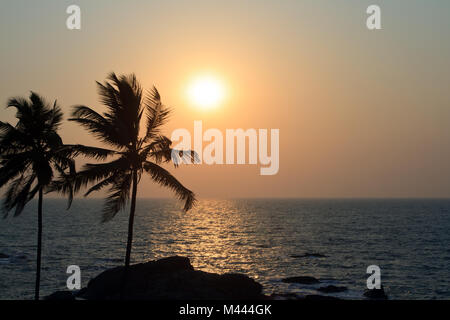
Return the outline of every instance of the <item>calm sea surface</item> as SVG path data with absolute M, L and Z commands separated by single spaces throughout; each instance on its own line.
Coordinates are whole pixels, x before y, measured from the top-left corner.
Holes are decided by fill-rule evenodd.
M 181 204 L 173 200 L 139 199 L 138 203 L 132 259 L 134 263 L 176 255 L 189 256 L 194 267 L 205 271 L 222 273 L 229 272 L 245 273 L 263 284 L 266 293 L 316 293 L 317 286 L 282 284 L 281 279 L 288 276 L 309 275 L 321 279 L 323 283 L 347 286 L 349 291 L 335 296 L 361 298 L 366 285 L 366 267 L 375 264 L 381 268 L 382 283 L 391 299 L 450 299 L 450 200 L 201 200 L 197 208 L 188 213 L 180 212 Z M 87 285 L 88 280 L 108 268 L 121 265 L 125 254 L 127 223 L 127 213 L 121 212 L 110 223 L 100 224 L 101 200 L 76 199 L 70 211 L 65 210 L 66 201 L 49 199 L 44 201 L 43 263 L 41 289 L 43 296 L 58 290 L 64 290 L 67 277 L 66 270 L 69 265 L 79 265 L 82 271 L 82 286 Z M 0 299 L 29 299 L 33 297 L 34 289 L 37 216 L 35 202 L 29 205 L 20 217 L 0 220 L 0 253 L 10 255 L 10 259 L 0 259 Z M 293 258 L 304 253 L 321 253 L 325 258 Z

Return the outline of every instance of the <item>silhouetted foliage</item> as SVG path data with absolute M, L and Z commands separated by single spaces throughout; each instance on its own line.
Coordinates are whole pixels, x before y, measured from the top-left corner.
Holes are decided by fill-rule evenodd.
M 116 77 L 115 73 L 111 73 L 104 84 L 97 82 L 100 100 L 106 107 L 107 111 L 101 114 L 86 106 L 75 106 L 70 121 L 75 121 L 112 149 L 96 148 L 81 146 L 71 146 L 71 152 L 75 151 L 88 157 L 105 160 L 109 157 L 109 162 L 86 164 L 78 174 L 73 185 L 75 191 L 92 184 L 85 194 L 85 196 L 108 187 L 109 191 L 103 210 L 102 221 L 107 221 L 113 218 L 119 211 L 123 209 L 131 198 L 127 249 L 125 265 L 129 265 L 131 252 L 133 228 L 136 200 L 137 186 L 144 173 L 148 173 L 155 182 L 174 191 L 177 197 L 184 202 L 184 210 L 190 210 L 196 201 L 194 193 L 185 187 L 168 171 L 159 165 L 174 160 L 175 165 L 179 163 L 182 157 L 186 155 L 178 151 L 172 152 L 171 140 L 161 134 L 161 128 L 168 120 L 170 110 L 162 104 L 159 92 L 154 87 L 144 95 L 141 87 L 134 75 Z M 195 161 L 195 153 L 188 153 L 191 160 Z M 145 128 L 141 128 L 141 122 L 145 122 Z
M 43 193 L 52 191 L 55 176 L 59 176 L 61 192 L 68 195 L 70 205 L 73 198 L 73 191 L 70 181 L 75 175 L 75 165 L 68 147 L 64 145 L 58 131 L 63 115 L 60 108 L 55 101 L 52 106 L 36 93 L 31 92 L 29 101 L 19 97 L 8 100 L 7 107 L 15 107 L 17 121 L 16 125 L 0 121 L 0 188 L 8 185 L 4 196 L 3 207 L 6 217 L 10 211 L 14 209 L 14 216 L 20 215 L 28 202 L 39 193 L 38 212 L 38 233 L 35 299 L 39 299 L 41 253 L 42 237 L 42 211 Z

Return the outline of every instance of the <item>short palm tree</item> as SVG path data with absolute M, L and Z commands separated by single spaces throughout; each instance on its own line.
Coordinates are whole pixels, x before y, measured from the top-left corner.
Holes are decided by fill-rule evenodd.
M 16 116 L 18 120 L 16 125 L 0 121 L 0 188 L 9 184 L 6 190 L 3 203 L 5 218 L 11 210 L 15 209 L 14 216 L 20 215 L 26 204 L 38 194 L 38 228 L 35 299 L 39 300 L 42 243 L 43 194 L 51 190 L 55 175 L 59 175 L 61 186 L 60 191 L 69 194 L 69 207 L 72 200 L 73 190 L 68 179 L 75 174 L 75 166 L 70 154 L 65 147 L 57 131 L 61 123 L 63 115 L 59 106 L 54 102 L 53 106 L 49 105 L 42 97 L 32 91 L 29 100 L 21 98 L 13 98 L 8 101 L 7 106 L 17 108 Z
M 86 164 L 78 174 L 74 184 L 75 191 L 92 183 L 95 184 L 87 190 L 85 197 L 91 193 L 109 187 L 109 194 L 104 204 L 102 219 L 105 222 L 111 219 L 126 206 L 131 197 L 128 230 L 128 236 L 125 260 L 125 275 L 129 266 L 132 247 L 134 219 L 135 215 L 137 188 L 143 173 L 147 173 L 157 183 L 174 191 L 180 200 L 184 201 L 184 210 L 187 211 L 192 208 L 196 200 L 194 193 L 182 185 L 170 172 L 163 168 L 159 164 L 173 160 L 176 166 L 185 156 L 193 160 L 197 157 L 194 153 L 179 152 L 171 148 L 172 141 L 161 134 L 161 127 L 167 122 L 170 110 L 162 104 L 158 91 L 154 88 L 144 95 L 141 87 L 134 75 L 116 77 L 115 73 L 111 73 L 104 84 L 97 82 L 101 102 L 106 106 L 106 112 L 101 114 L 86 106 L 75 106 L 70 121 L 75 121 L 97 137 L 101 141 L 112 149 L 89 149 L 87 156 L 101 158 L 105 156 L 112 158 L 108 163 Z M 141 128 L 142 121 L 145 121 L 145 127 Z M 79 151 L 84 154 L 84 149 Z

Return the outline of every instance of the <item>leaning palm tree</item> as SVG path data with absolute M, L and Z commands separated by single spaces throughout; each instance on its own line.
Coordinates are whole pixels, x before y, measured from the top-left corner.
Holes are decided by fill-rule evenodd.
M 102 142 L 112 149 L 92 148 L 87 154 L 81 145 L 76 147 L 79 152 L 91 157 L 101 158 L 107 156 L 112 159 L 105 163 L 86 164 L 78 174 L 73 186 L 76 191 L 89 185 L 94 184 L 86 191 L 85 196 L 105 188 L 109 188 L 109 193 L 103 209 L 102 222 L 108 221 L 124 208 L 131 199 L 128 229 L 128 236 L 125 260 L 125 277 L 130 264 L 133 235 L 133 228 L 136 206 L 136 199 L 138 184 L 144 173 L 148 173 L 151 178 L 158 184 L 174 191 L 178 198 L 184 202 L 184 210 L 187 211 L 192 208 L 196 200 L 194 193 L 185 187 L 168 171 L 159 165 L 163 163 L 173 161 L 176 167 L 186 157 L 195 162 L 196 155 L 191 152 L 181 152 L 171 148 L 172 141 L 161 134 L 161 127 L 167 122 L 170 110 L 162 104 L 158 91 L 154 88 L 144 95 L 141 87 L 134 75 L 116 77 L 115 73 L 111 73 L 104 84 L 97 82 L 101 102 L 106 106 L 106 111 L 101 114 L 86 106 L 75 106 L 70 121 L 75 121 L 86 129 Z M 141 124 L 144 120 L 146 125 L 141 129 Z
M 75 166 L 57 131 L 61 123 L 63 114 L 59 106 L 54 102 L 53 106 L 49 105 L 42 97 L 32 91 L 29 100 L 21 98 L 13 98 L 8 101 L 7 106 L 16 108 L 16 116 L 18 120 L 15 125 L 0 121 L 0 188 L 9 184 L 4 195 L 3 207 L 6 217 L 11 210 L 15 209 L 14 216 L 20 215 L 27 203 L 38 194 L 38 227 L 37 250 L 35 294 L 35 300 L 39 300 L 42 242 L 43 194 L 51 190 L 55 175 L 59 175 L 58 179 L 61 183 L 60 191 L 69 194 L 69 207 L 72 200 L 73 192 L 69 179 L 75 175 Z

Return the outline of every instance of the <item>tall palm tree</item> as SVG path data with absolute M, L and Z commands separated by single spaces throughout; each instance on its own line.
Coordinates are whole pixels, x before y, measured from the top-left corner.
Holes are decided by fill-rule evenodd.
M 69 207 L 72 200 L 73 190 L 67 179 L 75 174 L 75 165 L 69 153 L 63 144 L 62 140 L 57 131 L 61 123 L 63 115 L 60 108 L 55 101 L 52 106 L 36 93 L 32 92 L 28 100 L 21 98 L 12 98 L 8 101 L 7 106 L 16 108 L 16 116 L 18 120 L 16 125 L 0 121 L 0 188 L 10 183 L 5 192 L 3 207 L 6 218 L 10 210 L 15 209 L 14 216 L 20 215 L 28 202 L 38 194 L 38 227 L 36 273 L 35 294 L 35 300 L 39 300 L 40 278 L 41 271 L 43 194 L 51 190 L 55 174 L 59 176 L 61 183 L 60 191 L 69 195 Z
M 104 204 L 102 219 L 104 223 L 111 219 L 126 206 L 131 197 L 126 254 L 125 259 L 125 277 L 130 264 L 136 203 L 137 188 L 143 173 L 148 173 L 155 183 L 173 190 L 177 197 L 184 202 L 184 210 L 187 211 L 192 208 L 196 200 L 194 193 L 182 185 L 170 172 L 163 168 L 159 164 L 173 160 L 175 167 L 182 159 L 187 157 L 195 162 L 196 156 L 193 152 L 181 152 L 171 148 L 172 141 L 161 134 L 161 127 L 167 122 L 170 110 L 162 104 L 158 91 L 154 88 L 144 95 L 143 91 L 134 74 L 118 77 L 111 72 L 104 84 L 97 82 L 101 102 L 106 106 L 106 112 L 101 114 L 86 106 L 75 106 L 70 121 L 74 121 L 81 125 L 101 141 L 112 148 L 106 149 L 89 150 L 88 156 L 100 158 L 104 156 L 112 157 L 111 161 L 106 163 L 86 164 L 78 174 L 74 184 L 75 192 L 91 183 L 95 184 L 85 193 L 85 197 L 93 192 L 108 187 L 110 192 Z M 145 121 L 145 127 L 141 128 L 141 121 Z M 78 149 L 80 153 L 85 153 L 83 149 Z

